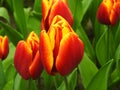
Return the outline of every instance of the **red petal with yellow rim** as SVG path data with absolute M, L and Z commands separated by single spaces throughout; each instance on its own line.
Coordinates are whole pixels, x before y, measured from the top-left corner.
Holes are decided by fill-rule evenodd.
M 57 70 L 60 74 L 64 76 L 67 75 L 72 72 L 73 68 L 74 70 L 80 62 L 83 56 L 84 50 L 84 46 L 82 42 L 75 33 L 71 32 L 67 34 L 62 38 L 60 45 L 58 55 L 56 61 L 56 66 Z
M 43 65 L 43 66 L 49 74 L 52 74 L 52 71 L 51 73 L 53 66 L 54 62 L 53 55 L 52 46 L 51 48 L 50 40 L 48 36 L 48 35 L 45 30 L 42 30 L 40 34 L 40 54 Z
M 15 53 L 14 60 L 14 64 L 16 68 L 16 69 L 23 78 L 27 80 L 28 79 L 30 78 L 29 67 L 30 66 L 32 62 L 32 57 L 33 59 L 32 55 L 32 51 L 25 41 L 21 41 L 19 42 L 18 42 Z
M 39 51 L 37 51 L 37 52 L 32 63 L 29 68 L 29 70 L 30 74 L 33 79 L 37 79 L 40 75 L 42 72 L 43 68 L 42 63 L 40 57 Z

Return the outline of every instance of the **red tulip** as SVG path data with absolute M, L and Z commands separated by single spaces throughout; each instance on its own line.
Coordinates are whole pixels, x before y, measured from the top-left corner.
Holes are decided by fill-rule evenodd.
M 23 78 L 27 80 L 28 79 L 31 77 L 34 79 L 37 79 L 40 75 L 42 71 L 43 68 L 41 63 L 39 51 L 39 39 L 37 35 L 33 32 L 31 32 L 28 37 L 26 41 L 21 40 L 21 41 L 18 42 L 15 53 L 14 59 L 14 63 L 15 67 L 18 72 Z
M 48 30 L 51 23 L 53 19 L 56 15 L 59 15 L 66 19 L 69 23 L 71 26 L 73 23 L 73 17 L 71 12 L 68 6 L 66 1 L 64 0 L 42 0 L 42 31 L 43 29 Z
M 65 19 L 60 16 L 56 15 L 58 16 L 55 16 L 47 33 L 46 30 L 42 30 L 40 34 L 40 51 L 41 59 L 43 63 L 43 65 L 45 69 L 49 74 L 53 75 L 58 72 L 59 73 L 64 76 L 67 75 L 73 71 L 73 69 L 75 69 L 80 62 L 83 56 L 84 51 L 84 47 L 83 43 L 79 38 L 75 32 L 74 32 L 69 24 Z
M 6 36 L 2 37 L 4 36 L 0 36 L 0 59 L 2 59 L 2 60 L 6 58 L 9 52 L 8 37 Z
M 120 0 L 103 0 L 103 1 L 100 5 L 97 12 L 97 18 L 100 23 L 108 25 L 115 25 L 116 24 L 118 19 L 119 19 L 120 13 L 119 6 L 120 8 Z

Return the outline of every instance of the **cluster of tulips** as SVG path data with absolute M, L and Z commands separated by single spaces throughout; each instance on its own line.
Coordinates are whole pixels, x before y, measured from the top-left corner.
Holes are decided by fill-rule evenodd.
M 33 31 L 29 34 L 26 40 L 20 40 L 17 45 L 14 57 L 14 65 L 17 71 L 21 76 L 23 79 L 27 80 L 31 78 L 33 79 L 37 79 L 41 74 L 44 69 L 48 74 L 53 75 L 59 74 L 63 76 L 65 76 L 71 73 L 78 65 L 82 59 L 82 58 L 84 54 L 84 45 L 82 41 L 74 31 L 72 28 L 73 23 L 74 25 L 74 20 L 71 12 L 67 4 L 66 0 L 42 0 L 42 13 L 41 30 L 39 38 L 36 33 Z M 115 25 L 117 21 L 120 16 L 120 11 L 119 13 L 120 7 L 120 0 L 103 0 L 98 9 L 97 14 L 97 18 L 100 23 L 108 25 Z M 0 59 L 2 60 L 6 58 L 8 54 L 9 51 L 8 40 L 7 36 L 4 37 L 0 36 Z

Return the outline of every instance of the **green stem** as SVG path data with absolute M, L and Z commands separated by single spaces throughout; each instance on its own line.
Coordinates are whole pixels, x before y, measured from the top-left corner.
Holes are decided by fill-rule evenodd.
M 84 90 L 84 86 L 83 86 L 81 77 L 79 68 L 77 66 L 77 84 L 76 89 L 79 90 Z
M 66 89 L 66 90 L 70 90 L 69 87 L 68 80 L 66 76 L 64 78 Z
M 108 25 L 107 36 L 107 57 L 108 61 L 110 58 L 110 54 L 109 51 L 110 53 L 109 43 L 110 45 L 109 41 L 110 35 L 109 37 L 110 31 L 110 27 Z
M 31 79 L 29 79 L 27 83 L 27 89 L 25 90 L 30 90 L 30 83 Z
M 37 90 L 45 90 L 44 82 L 42 77 L 40 77 L 36 80 Z

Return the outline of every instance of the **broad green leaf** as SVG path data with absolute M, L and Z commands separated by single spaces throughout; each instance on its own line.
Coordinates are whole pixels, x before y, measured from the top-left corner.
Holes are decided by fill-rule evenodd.
M 54 88 L 55 85 L 53 76 L 51 76 L 44 71 L 42 74 L 43 80 L 44 80 L 45 88 L 47 90 L 51 90 L 53 86 Z
M 23 4 L 23 0 L 12 0 L 13 5 L 14 13 L 15 20 L 18 27 L 18 28 L 24 37 L 25 38 L 26 38 L 28 33 L 27 32 L 26 20 L 24 12 Z
M 64 79 L 64 77 L 60 75 L 56 75 L 55 77 L 54 75 L 54 79 L 56 88 L 58 88 L 60 86 Z
M 40 33 L 40 19 L 39 21 L 36 17 L 35 19 L 35 16 L 31 16 L 33 15 L 29 16 L 28 20 L 27 27 L 30 31 L 33 31 L 34 30 L 35 34 L 36 32 L 38 36 Z
M 0 7 L 0 19 L 1 17 L 7 20 L 7 22 L 10 22 L 10 20 L 8 12 L 6 8 L 2 7 Z
M 86 89 L 87 90 L 107 90 L 108 81 L 109 79 L 110 73 L 112 66 L 112 64 L 113 60 L 111 60 L 108 62 L 104 65 L 102 65 L 104 66 L 100 68 L 100 69 L 93 78 Z
M 95 61 L 95 53 L 91 44 L 86 34 L 81 25 L 80 25 L 76 31 L 76 32 L 82 40 L 83 40 L 84 44 L 85 51 L 92 61 Z
M 115 37 L 115 41 L 116 45 L 119 45 L 120 41 L 120 24 L 119 22 L 118 28 L 116 30 Z
M 82 20 L 86 12 L 91 4 L 93 0 L 75 0 L 77 1 L 72 0 L 68 0 L 68 3 L 71 10 L 73 14 L 74 18 L 74 29 L 76 29 L 78 27 Z
M 115 47 L 114 38 L 112 37 L 114 37 L 111 31 L 112 30 L 105 30 L 103 34 L 101 36 L 96 45 L 96 46 L 95 50 L 96 48 L 96 53 L 98 60 L 101 65 L 103 65 L 114 56 L 115 51 Z
M 23 80 L 19 74 L 17 74 L 15 78 L 14 85 L 14 90 L 27 90 L 27 81 Z
M 18 42 L 18 41 L 23 39 L 23 36 L 18 32 L 10 26 L 0 21 L 0 26 L 2 26 L 4 28 L 5 32 L 12 43 L 16 46 Z
M 71 74 L 66 77 L 68 81 L 69 89 L 70 90 L 74 90 L 76 86 L 77 79 L 77 75 L 76 68 Z M 63 79 L 63 81 L 59 87 L 59 88 L 56 89 L 58 90 L 66 90 L 65 81 Z
M 7 82 L 2 90 L 13 90 L 13 88 L 14 80 L 11 80 Z
M 77 67 L 79 67 L 82 80 L 82 82 L 85 88 L 86 88 L 94 76 L 98 71 L 97 67 L 95 65 L 90 59 L 87 55 L 88 54 L 84 53 L 84 56 L 79 66 Z
M 42 5 L 41 7 L 42 3 L 41 5 L 42 0 L 35 0 L 34 5 L 34 9 L 37 13 L 41 13 L 42 12 L 41 8 L 42 10 Z
M 16 71 L 13 65 L 10 65 L 7 69 L 5 73 L 6 82 L 3 88 L 3 90 L 13 90 L 14 83 L 14 79 L 16 74 Z
M 4 69 L 2 63 L 1 59 L 0 61 L 0 90 L 2 90 L 3 87 L 5 83 L 5 77 L 3 69 Z

